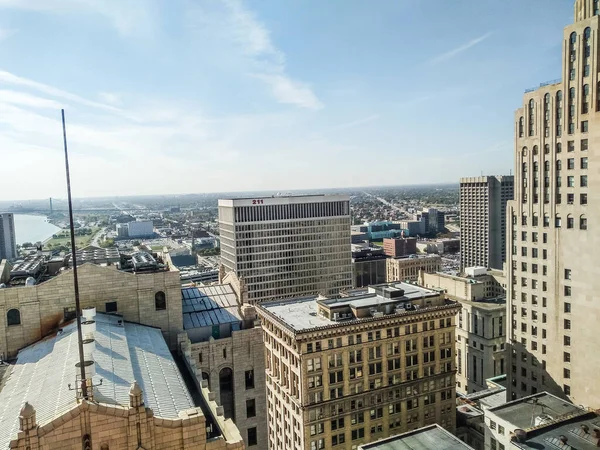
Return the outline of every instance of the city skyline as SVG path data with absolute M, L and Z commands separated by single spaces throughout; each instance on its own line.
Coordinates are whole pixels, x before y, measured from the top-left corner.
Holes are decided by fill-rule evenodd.
M 73 172 L 73 187 L 76 198 L 123 194 L 121 184 L 110 181 L 155 175 L 157 183 L 135 183 L 136 195 L 217 192 L 229 185 L 234 191 L 339 188 L 363 185 L 447 182 L 478 173 L 507 173 L 512 167 L 512 112 L 524 89 L 560 75 L 560 61 L 555 51 L 562 43 L 552 30 L 570 23 L 571 4 L 533 2 L 526 10 L 515 0 L 499 5 L 438 5 L 382 3 L 376 11 L 357 2 L 315 6 L 296 3 L 222 1 L 172 4 L 165 12 L 155 2 L 141 0 L 126 6 L 95 1 L 19 2 L 4 0 L 0 2 L 0 127 L 3 164 L 16 169 L 3 174 L 6 185 L 20 185 L 20 196 L 3 190 L 0 200 L 64 196 L 59 109 L 66 107 Z M 399 177 L 393 164 L 375 164 L 379 161 L 400 161 L 414 159 L 414 170 Z M 513 50 L 524 39 L 541 51 L 533 54 Z M 361 171 L 366 154 L 377 170 Z M 528 9 L 541 19 L 533 23 L 526 19 Z M 23 172 L 33 183 L 21 183 Z

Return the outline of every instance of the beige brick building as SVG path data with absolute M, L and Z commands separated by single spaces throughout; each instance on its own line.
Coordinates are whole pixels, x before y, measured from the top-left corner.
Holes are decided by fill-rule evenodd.
M 502 271 L 479 268 L 466 268 L 467 276 L 455 276 L 444 273 L 429 274 L 422 272 L 419 277 L 419 284 L 427 288 L 441 289 L 447 297 L 458 302 L 461 306 L 456 318 L 456 333 L 457 393 L 468 394 L 488 389 L 487 379 L 506 373 L 508 360 L 506 348 L 506 279 Z
M 371 287 L 365 295 L 337 299 L 305 298 L 279 302 L 266 302 L 257 306 L 263 329 L 266 349 L 266 376 L 269 438 L 269 449 L 276 450 L 354 449 L 359 445 L 437 422 L 452 432 L 455 428 L 455 371 L 454 356 L 455 316 L 459 306 L 455 303 L 447 301 L 439 293 L 410 284 L 397 283 L 390 285 Z
M 102 266 L 91 264 L 84 264 L 78 268 L 81 307 L 94 306 L 101 312 L 117 312 L 126 320 L 160 328 L 171 348 L 176 349 L 177 334 L 183 330 L 179 273 L 176 269 L 139 273 L 130 273 L 118 270 L 114 266 Z M 74 318 L 74 305 L 73 270 L 67 270 L 37 285 L 8 287 L 0 290 L 0 359 L 15 356 L 18 350 L 35 342 L 58 328 L 65 319 Z M 8 276 L 9 270 L 4 270 L 4 277 Z
M 210 390 L 223 408 L 225 418 L 231 418 L 235 423 L 249 449 L 267 449 L 267 439 L 265 366 L 263 334 L 254 306 L 244 303 L 240 298 L 234 284 L 226 284 L 182 288 L 183 303 L 184 333 L 179 334 L 179 348 L 189 370 L 195 376 L 198 387 L 204 379 Z
M 600 278 L 597 264 L 600 235 L 596 226 L 600 221 L 600 61 L 598 56 L 600 37 L 600 3 L 595 0 L 576 0 L 574 22 L 564 28 L 562 51 L 562 78 L 525 92 L 522 107 L 515 112 L 515 200 L 509 203 L 507 243 L 509 271 L 508 296 L 510 303 L 509 310 L 510 375 L 509 396 L 516 398 L 543 391 L 570 398 L 574 403 L 600 408 L 600 388 L 597 381 L 600 370 L 600 360 L 593 351 L 600 343 L 598 332 Z
M 441 257 L 438 255 L 430 255 L 426 256 L 414 256 L 394 258 L 388 258 L 386 261 L 386 267 L 387 273 L 386 282 L 407 281 L 417 281 L 418 279 L 419 271 L 422 270 L 428 273 L 433 273 L 441 270 Z
M 89 397 L 84 400 L 78 387 L 76 364 L 78 360 L 76 326 L 74 321 L 64 326 L 62 330 L 22 350 L 16 363 L 9 367 L 0 390 L 0 449 L 41 450 L 79 450 L 83 449 L 104 450 L 133 450 L 142 448 L 152 450 L 240 450 L 244 448 L 243 440 L 232 421 L 223 417 L 223 410 L 212 400 L 213 396 L 206 387 L 202 388 L 199 401 L 203 404 L 203 408 L 196 406 L 159 329 L 124 322 L 118 316 L 99 314 L 87 318 L 94 327 L 85 329 L 85 334 L 89 339 L 84 347 L 85 357 L 91 364 L 87 373 Z

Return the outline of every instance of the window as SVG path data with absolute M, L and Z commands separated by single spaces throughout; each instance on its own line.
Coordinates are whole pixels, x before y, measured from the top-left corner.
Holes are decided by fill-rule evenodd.
M 571 321 L 568 319 L 564 319 L 564 329 L 566 330 L 570 330 L 571 328 Z
M 560 142 L 556 144 L 556 153 L 561 153 L 562 151 L 562 145 Z
M 574 227 L 574 219 L 570 213 L 567 217 L 567 228 L 569 229 L 573 229 Z
M 581 122 L 581 131 L 585 133 L 588 132 L 588 121 L 586 120 Z
M 570 187 L 575 187 L 574 178 L 574 176 L 568 176 L 567 179 L 567 186 Z
M 257 428 L 255 427 L 251 427 L 253 428 L 248 428 L 247 432 L 247 436 L 248 446 L 252 446 L 257 445 Z
M 117 312 L 117 302 L 115 301 L 111 301 L 113 302 L 106 302 L 105 305 L 105 312 L 108 313 Z
M 255 417 L 256 415 L 256 408 L 255 399 L 248 399 L 250 400 L 246 400 L 246 417 L 248 418 Z
M 166 310 L 166 296 L 164 292 L 162 291 L 158 291 L 155 295 L 155 310 L 159 311 L 160 310 Z
M 587 219 L 584 215 L 580 216 L 580 229 L 583 230 L 587 230 Z
M 570 353 L 566 352 L 563 353 L 563 358 L 564 362 L 570 362 L 571 360 L 571 358 Z
M 563 377 L 566 379 L 570 379 L 570 369 L 564 368 L 563 371 Z
M 587 194 L 583 193 L 581 194 L 580 195 L 580 204 L 582 205 L 586 205 L 587 203 Z
M 359 439 L 364 438 L 364 428 L 358 428 L 360 429 L 356 429 L 352 430 L 351 435 L 352 440 L 356 440 Z
M 17 309 L 10 309 L 7 313 L 7 326 L 19 325 L 21 324 L 20 311 Z
M 580 187 L 586 187 L 588 186 L 588 182 L 587 175 L 581 175 L 580 178 Z
M 563 342 L 565 346 L 570 346 L 571 344 L 570 336 L 564 336 L 564 342 Z
M 588 139 L 582 139 L 580 142 L 580 150 L 583 151 L 587 151 L 588 149 Z
M 571 296 L 571 286 L 564 286 L 564 295 L 567 296 Z
M 254 389 L 254 378 L 253 369 L 245 371 L 245 386 L 246 390 L 253 389 Z
M 570 395 L 571 393 L 570 388 L 571 387 L 567 385 L 563 385 L 563 390 L 565 394 L 566 395 Z
M 524 118 L 520 116 L 518 128 L 519 137 L 523 137 L 524 135 Z
M 571 270 L 569 269 L 564 269 L 564 279 L 567 280 L 571 280 Z
M 556 215 L 555 218 L 555 228 L 560 228 L 561 226 L 561 219 L 559 215 Z

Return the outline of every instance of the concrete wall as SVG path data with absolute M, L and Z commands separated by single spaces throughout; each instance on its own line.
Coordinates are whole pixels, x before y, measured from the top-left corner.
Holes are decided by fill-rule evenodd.
M 181 291 L 179 272 L 175 270 L 155 273 L 133 274 L 91 264 L 84 264 L 78 268 L 78 273 L 81 307 L 95 306 L 99 312 L 106 312 L 106 302 L 117 301 L 117 313 L 122 315 L 125 320 L 161 328 L 170 348 L 175 348 L 177 343 L 177 333 L 183 330 Z M 18 350 L 33 343 L 57 328 L 63 320 L 65 308 L 74 308 L 75 304 L 73 282 L 73 272 L 70 270 L 41 284 L 29 287 L 17 287 L 0 289 L 0 356 L 9 357 L 15 356 Z M 155 294 L 158 290 L 166 293 L 167 309 L 160 311 L 155 310 Z M 20 311 L 21 325 L 7 326 L 7 312 L 14 308 Z

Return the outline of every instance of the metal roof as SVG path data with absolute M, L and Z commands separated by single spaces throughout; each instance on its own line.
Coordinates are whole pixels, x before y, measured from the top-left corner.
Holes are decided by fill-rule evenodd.
M 473 450 L 473 448 L 450 433 L 435 423 L 434 425 L 426 426 L 419 429 L 361 446 L 358 450 L 429 450 L 433 449 L 454 450 Z
M 184 329 L 196 328 L 242 321 L 238 308 L 237 297 L 231 285 L 227 284 L 216 285 L 196 287 L 182 288 L 183 315 Z
M 142 390 L 146 406 L 152 409 L 156 417 L 175 419 L 180 411 L 195 407 L 190 394 L 163 337 L 160 329 L 129 323 L 117 324 L 121 317 L 98 313 L 96 317 L 96 347 L 93 353 L 97 372 L 93 379 L 96 386 L 102 378 L 102 385 L 94 387 L 94 401 L 101 403 L 129 407 L 129 389 L 136 380 Z M 28 401 L 36 410 L 38 425 L 44 425 L 76 406 L 75 391 L 70 390 L 68 384 L 75 385 L 75 364 L 78 360 L 76 323 L 72 322 L 56 335 L 42 340 L 20 351 L 17 361 L 5 378 L 5 385 L 0 394 L 0 449 L 8 448 L 10 441 L 16 437 L 19 427 L 19 412 L 24 402 Z

